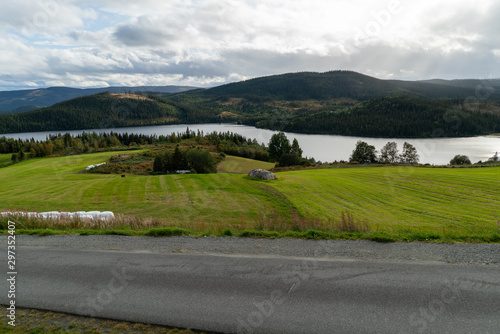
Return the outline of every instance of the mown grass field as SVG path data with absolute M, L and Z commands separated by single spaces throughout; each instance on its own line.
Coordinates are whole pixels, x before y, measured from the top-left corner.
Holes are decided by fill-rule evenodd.
M 11 155 L 5 154 L 0 154 L 0 168 L 10 165 L 12 163 L 11 159 Z
M 254 169 L 270 169 L 274 168 L 275 164 L 267 162 L 252 160 L 239 157 L 231 156 L 227 156 L 225 160 L 218 164 L 218 173 L 244 174 L 247 174 Z
M 133 216 L 145 221 L 153 219 L 167 226 L 183 227 L 198 231 L 221 230 L 228 227 L 234 230 L 259 228 L 266 214 L 287 215 L 292 207 L 303 221 L 318 221 L 316 225 L 327 224 L 328 219 L 337 219 L 343 211 L 349 211 L 357 221 L 366 222 L 371 230 L 392 233 L 418 232 L 444 234 L 465 234 L 494 233 L 500 228 L 496 216 L 500 214 L 500 168 L 445 168 L 387 167 L 336 168 L 280 172 L 277 181 L 257 181 L 238 174 L 184 175 L 166 175 L 150 176 L 128 175 L 124 178 L 119 175 L 82 174 L 86 166 L 106 161 L 120 151 L 85 155 L 30 160 L 0 169 L 0 210 L 55 211 L 110 211 L 127 216 Z M 251 161 L 241 161 L 242 168 L 247 168 Z M 240 168 L 234 163 L 233 170 Z

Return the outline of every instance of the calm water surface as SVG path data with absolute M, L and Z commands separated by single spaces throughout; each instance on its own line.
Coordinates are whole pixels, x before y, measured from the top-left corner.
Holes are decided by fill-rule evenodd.
M 389 141 L 395 141 L 401 151 L 405 140 L 416 147 L 419 154 L 421 163 L 440 164 L 447 164 L 457 154 L 467 155 L 473 162 L 484 161 L 491 157 L 496 151 L 500 152 L 500 136 L 488 136 L 461 138 L 409 139 L 390 139 L 354 137 L 331 135 L 313 135 L 290 133 L 286 133 L 290 140 L 297 139 L 304 152 L 304 156 L 313 157 L 317 160 L 325 162 L 347 160 L 352 152 L 358 140 L 363 140 L 376 147 L 378 151 Z M 200 130 L 206 134 L 214 131 L 219 132 L 231 132 L 238 133 L 248 138 L 255 138 L 260 143 L 268 144 L 271 137 L 276 131 L 266 130 L 248 126 L 232 124 L 187 124 L 183 125 L 174 125 L 116 128 L 67 131 L 60 131 L 61 133 L 68 132 L 74 135 L 84 132 L 95 132 L 138 133 L 148 135 L 168 135 L 174 132 L 183 132 L 188 128 L 195 131 Z M 60 133 L 51 131 L 52 132 L 41 132 L 6 134 L 6 137 L 41 140 L 45 140 L 48 134 Z

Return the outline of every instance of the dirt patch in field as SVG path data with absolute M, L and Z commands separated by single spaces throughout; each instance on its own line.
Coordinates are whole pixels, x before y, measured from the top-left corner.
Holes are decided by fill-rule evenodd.
M 145 101 L 153 101 L 153 100 L 147 97 L 141 95 L 126 93 L 120 93 L 122 94 L 116 93 L 110 93 L 111 96 L 117 97 L 121 99 L 125 99 L 125 98 L 129 99 L 133 99 Z

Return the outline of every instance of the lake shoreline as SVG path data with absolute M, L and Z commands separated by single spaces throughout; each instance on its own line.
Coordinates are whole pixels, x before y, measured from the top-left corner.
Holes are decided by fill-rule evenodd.
M 489 159 L 495 152 L 500 151 L 500 136 L 496 135 L 469 137 L 406 138 L 386 138 L 364 137 L 318 134 L 306 134 L 290 132 L 285 132 L 290 140 L 297 139 L 303 150 L 303 155 L 324 162 L 347 161 L 358 140 L 363 140 L 375 146 L 378 151 L 389 141 L 396 142 L 400 151 L 404 142 L 408 142 L 415 146 L 420 156 L 420 164 L 446 165 L 456 155 L 467 155 L 473 163 Z M 202 123 L 198 124 L 184 124 L 128 127 L 97 129 L 86 129 L 59 131 L 52 131 L 0 134 L 0 137 L 4 136 L 8 138 L 44 141 L 50 135 L 55 135 L 61 133 L 69 133 L 76 136 L 84 132 L 89 133 L 134 133 L 148 135 L 166 135 L 185 132 L 187 128 L 194 131 L 200 130 L 205 134 L 213 132 L 233 132 L 267 145 L 271 137 L 277 131 L 265 129 L 234 123 Z

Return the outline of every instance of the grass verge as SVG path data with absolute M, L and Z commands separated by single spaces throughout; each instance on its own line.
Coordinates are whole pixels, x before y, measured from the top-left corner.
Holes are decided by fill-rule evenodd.
M 179 329 L 143 324 L 109 320 L 76 316 L 60 313 L 22 308 L 18 308 L 16 315 L 16 326 L 12 327 L 5 321 L 0 321 L 0 334 L 6 333 L 13 334 L 107 334 L 194 334 L 211 334 L 208 332 L 203 332 L 186 329 Z M 7 319 L 6 314 L 5 307 L 1 306 L 2 310 L 2 319 Z
M 242 226 L 234 228 L 229 228 L 222 225 L 213 226 L 209 229 L 201 228 L 195 224 L 193 229 L 174 227 L 150 227 L 162 224 L 158 222 L 149 222 L 140 226 L 140 219 L 119 217 L 115 221 L 99 222 L 94 222 L 87 220 L 75 220 L 69 221 L 65 219 L 49 220 L 31 217 L 13 216 L 0 219 L 0 234 L 8 234 L 7 222 L 11 219 L 17 223 L 16 235 L 36 235 L 41 237 L 55 235 L 112 235 L 161 237 L 184 236 L 199 237 L 206 236 L 256 238 L 285 238 L 327 240 L 369 240 L 379 242 L 433 242 L 452 243 L 456 242 L 475 243 L 500 243 L 500 223 L 497 231 L 477 233 L 457 233 L 450 230 L 444 230 L 430 233 L 416 230 L 407 229 L 403 231 L 386 231 L 372 230 L 367 222 L 358 220 L 350 212 L 342 212 L 338 218 L 321 221 L 317 219 L 301 218 L 292 207 L 292 216 L 281 216 L 277 210 L 272 212 L 262 211 L 257 225 L 253 228 Z

